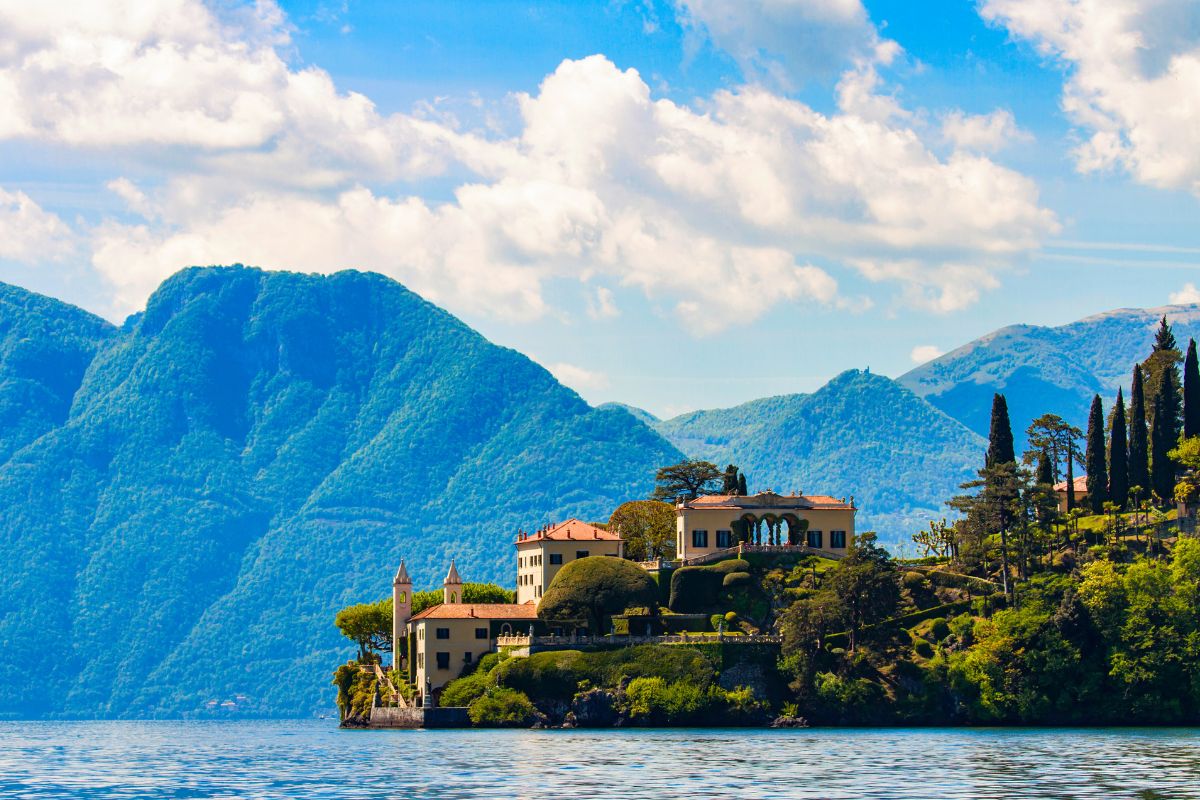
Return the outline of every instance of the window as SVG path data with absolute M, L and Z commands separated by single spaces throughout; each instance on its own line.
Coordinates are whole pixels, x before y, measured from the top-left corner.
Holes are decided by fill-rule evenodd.
M 558 553 L 550 553 L 550 565 L 562 565 L 562 554 Z
M 425 665 L 424 660 L 424 653 L 418 653 L 417 658 L 417 668 L 423 669 Z
M 833 530 L 830 534 L 830 547 L 835 548 L 842 549 L 846 547 L 846 532 L 843 530 Z
M 580 559 L 585 558 L 589 556 L 589 551 L 585 550 L 580 550 L 575 552 L 575 559 Z
M 692 546 L 698 548 L 703 548 L 708 546 L 708 534 L 707 530 L 692 530 Z
M 535 589 L 535 596 L 539 598 L 542 596 L 542 588 L 539 584 Z
M 407 596 L 405 592 L 402 591 L 398 593 L 398 599 L 401 604 L 407 602 L 406 597 Z
M 487 639 L 489 631 L 487 627 L 475 628 L 475 639 Z
M 448 640 L 450 637 L 450 628 L 436 628 L 436 638 L 439 640 Z
M 418 630 L 418 640 L 423 641 L 425 637 L 425 630 L 423 626 Z
M 442 670 L 448 670 L 450 663 L 450 652 L 437 652 L 436 655 L 437 665 L 437 669 Z
M 733 546 L 732 533 L 730 530 L 716 530 L 716 546 L 719 548 L 728 548 Z
M 823 547 L 823 532 L 819 530 L 811 530 L 807 532 L 807 546 L 811 548 L 820 549 Z
M 465 652 L 463 661 L 468 664 L 472 662 L 473 657 L 471 652 Z

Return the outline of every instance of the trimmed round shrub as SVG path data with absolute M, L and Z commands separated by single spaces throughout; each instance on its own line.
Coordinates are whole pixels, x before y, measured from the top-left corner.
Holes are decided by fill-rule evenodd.
M 730 611 L 725 613 L 724 618 L 727 625 L 731 625 L 736 623 L 738 619 L 738 615 L 735 611 Z
M 929 627 L 930 633 L 936 641 L 941 641 L 951 634 L 951 630 L 945 618 L 940 617 L 932 619 Z
M 537 716 L 537 710 L 528 697 L 523 692 L 498 686 L 473 700 L 468 709 L 468 714 L 473 724 L 482 727 L 527 727 L 533 723 Z
M 902 581 L 904 587 L 910 589 L 918 589 L 927 584 L 927 580 L 922 573 L 915 571 L 908 571 L 903 574 Z
M 931 643 L 923 638 L 913 636 L 913 649 L 915 653 L 923 658 L 931 658 L 934 652 Z
M 752 582 L 752 576 L 747 572 L 732 572 L 725 575 L 722 582 L 723 588 L 732 588 L 744 586 L 749 586 Z
M 657 607 L 658 587 L 645 571 L 631 562 L 623 559 L 601 556 L 578 559 L 567 564 L 558 572 L 544 594 L 538 607 L 538 614 L 541 619 L 550 622 L 585 624 L 591 632 L 605 634 L 607 618 L 635 605 L 651 609 Z

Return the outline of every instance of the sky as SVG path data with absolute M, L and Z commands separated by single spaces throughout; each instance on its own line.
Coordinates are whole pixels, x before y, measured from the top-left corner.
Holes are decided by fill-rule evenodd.
M 1200 3 L 1184 0 L 602 0 L 593 2 L 282 0 L 276 2 L 99 0 L 61 4 L 0 0 L 0 279 L 80 305 L 115 322 L 140 309 L 161 280 L 188 265 L 235 263 L 321 273 L 353 268 L 385 273 L 461 318 L 488 338 L 535 358 L 590 402 L 622 401 L 664 416 L 815 388 L 847 368 L 894 375 L 1008 323 L 1060 324 L 1112 308 L 1200 301 Z

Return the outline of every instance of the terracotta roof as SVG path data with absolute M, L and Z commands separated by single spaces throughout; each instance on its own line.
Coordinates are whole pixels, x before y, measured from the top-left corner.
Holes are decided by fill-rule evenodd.
M 855 509 L 852 503 L 826 495 L 780 495 L 769 491 L 753 495 L 744 496 L 736 495 L 706 495 L 685 503 L 683 507 L 695 509 L 768 509 L 772 508 L 787 509 L 792 508 L 817 510 L 840 509 Z
M 532 620 L 537 618 L 537 605 L 531 601 L 524 604 L 477 604 L 469 603 L 441 604 L 430 607 L 413 616 L 410 621 L 417 621 L 425 619 L 511 619 Z
M 549 527 L 532 534 L 525 534 L 522 539 L 520 535 L 516 541 L 518 545 L 541 540 L 559 540 L 594 541 L 598 540 L 617 541 L 622 540 L 619 535 L 572 518 Z
M 1078 476 L 1074 478 L 1075 491 L 1076 493 L 1087 492 L 1087 476 Z M 1061 492 L 1065 493 L 1067 489 L 1067 483 L 1065 480 L 1055 484 L 1054 489 L 1057 492 Z

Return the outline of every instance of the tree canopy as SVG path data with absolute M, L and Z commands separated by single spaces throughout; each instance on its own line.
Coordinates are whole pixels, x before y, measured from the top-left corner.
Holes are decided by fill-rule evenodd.
M 625 541 L 624 549 L 625 557 L 634 561 L 647 561 L 659 558 L 670 559 L 674 558 L 676 550 L 675 542 L 676 532 L 674 507 L 667 503 L 656 500 L 638 500 L 624 503 L 614 511 L 608 522 L 608 529 L 619 534 Z
M 376 602 L 353 605 L 340 610 L 335 617 L 335 624 L 343 635 L 355 642 L 358 647 L 358 660 L 363 663 L 374 659 L 372 653 L 380 653 L 390 650 L 392 646 L 393 602 L 390 597 Z
M 538 606 L 538 617 L 548 622 L 571 623 L 584 622 L 590 632 L 604 634 L 608 617 L 622 612 L 628 607 L 642 607 L 653 608 L 657 606 L 658 586 L 644 570 L 627 560 L 603 556 L 592 556 L 570 562 L 560 569 L 545 592 Z
M 461 601 L 465 603 L 493 604 L 503 604 L 515 602 L 515 591 L 491 583 L 464 583 Z M 414 615 L 430 607 L 441 604 L 444 599 L 444 590 L 439 589 L 414 592 L 412 596 L 412 611 Z
M 696 459 L 686 459 L 681 462 L 660 468 L 655 475 L 657 484 L 651 499 L 674 502 L 681 497 L 687 500 L 693 500 L 702 495 L 717 493 L 725 474 L 712 462 Z

